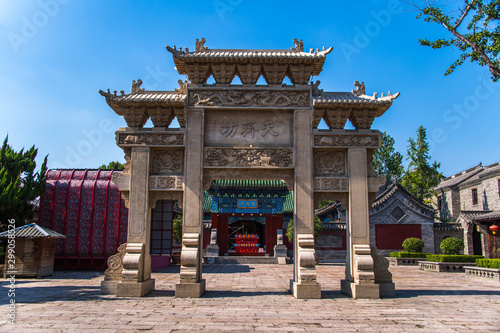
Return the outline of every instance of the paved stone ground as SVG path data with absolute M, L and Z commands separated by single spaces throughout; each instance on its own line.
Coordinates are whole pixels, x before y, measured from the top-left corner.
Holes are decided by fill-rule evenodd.
M 297 300 L 287 292 L 292 272 L 292 265 L 207 265 L 203 267 L 208 290 L 203 298 L 191 299 L 174 299 L 174 285 L 179 279 L 179 266 L 170 266 L 154 274 L 157 290 L 144 298 L 117 298 L 113 296 L 98 294 L 103 273 L 89 272 L 56 272 L 52 277 L 44 279 L 19 279 L 16 283 L 17 321 L 15 326 L 5 321 L 8 311 L 7 283 L 3 281 L 0 290 L 0 332 L 10 331 L 21 332 L 133 332 L 149 330 L 160 332 L 191 332 L 196 331 L 221 332 L 266 331 L 295 332 L 309 331 L 330 332 L 479 332 L 500 331 L 500 283 L 470 280 L 462 273 L 434 273 L 419 271 L 417 267 L 391 267 L 398 292 L 395 298 L 376 300 L 353 300 L 340 293 L 340 280 L 344 274 L 344 266 L 339 264 L 324 264 L 317 267 L 319 281 L 323 291 L 321 300 Z

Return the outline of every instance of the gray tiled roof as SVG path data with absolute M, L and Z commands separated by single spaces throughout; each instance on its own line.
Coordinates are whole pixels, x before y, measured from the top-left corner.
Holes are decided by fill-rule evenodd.
M 433 228 L 434 226 L 434 230 L 447 231 L 462 231 L 463 229 L 460 223 L 455 223 L 441 222 L 437 222 L 439 223 L 434 223 Z
M 178 106 L 184 106 L 185 104 L 186 95 L 177 93 L 172 91 L 145 91 L 141 93 L 121 95 L 115 95 L 104 92 L 102 90 L 98 90 L 101 95 L 106 97 L 106 101 L 110 106 L 119 105 L 124 106 L 131 105 L 138 106 L 136 105 L 159 106 L 173 105 Z
M 14 229 L 16 239 L 17 238 L 46 238 L 44 237 L 53 238 L 63 238 L 67 237 L 56 232 L 46 228 L 40 226 L 35 223 L 30 224 L 26 225 Z M 0 233 L 0 238 L 7 238 L 9 234 L 9 231 L 4 231 L 6 232 Z
M 500 219 L 500 211 L 494 211 L 480 215 L 475 218 L 476 221 L 488 221 Z
M 467 223 L 471 223 L 478 217 L 491 212 L 492 211 L 487 210 L 483 210 L 481 211 L 461 211 L 458 220 L 462 219 L 463 220 Z
M 483 168 L 480 163 L 479 165 L 464 171 L 443 179 L 438 185 L 435 189 L 437 190 L 458 185 L 472 177 L 477 174 L 483 170 Z
M 314 106 L 329 105 L 334 104 L 340 106 L 344 105 L 373 106 L 378 106 L 376 107 L 384 106 L 388 107 L 392 105 L 393 99 L 397 97 L 396 95 L 392 95 L 383 97 L 376 97 L 365 95 L 356 96 L 351 92 L 324 92 L 319 96 L 314 98 Z
M 480 181 L 493 175 L 493 176 L 499 174 L 500 174 L 500 161 L 499 163 L 495 163 L 484 167 L 484 169 L 480 170 L 482 171 L 475 174 L 462 183 L 461 182 L 460 187 L 465 187 L 469 185 Z

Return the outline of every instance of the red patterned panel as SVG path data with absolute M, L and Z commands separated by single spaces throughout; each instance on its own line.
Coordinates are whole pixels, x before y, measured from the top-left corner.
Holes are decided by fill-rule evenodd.
M 122 199 L 120 199 L 120 213 L 119 234 L 118 243 L 121 244 L 128 242 L 127 241 L 128 219 L 128 209 L 125 205 L 125 201 Z
M 94 187 L 95 181 L 89 180 L 84 180 L 82 189 L 80 209 L 81 209 L 80 218 L 80 223 L 78 236 L 77 243 L 77 249 L 76 254 L 81 255 L 90 255 L 91 229 L 93 210 L 93 206 L 94 202 L 93 198 L 94 192 Z
M 385 250 L 403 250 L 402 245 L 403 241 L 407 238 L 414 237 L 421 239 L 421 224 L 404 224 L 400 225 L 386 224 L 376 224 L 375 227 L 376 241 L 376 245 L 378 249 Z
M 107 202 L 107 207 L 106 211 L 107 217 L 106 242 L 105 251 L 105 255 L 108 256 L 115 254 L 119 245 L 118 242 L 119 223 L 120 203 L 120 194 L 117 188 L 113 183 L 109 182 Z
M 103 251 L 105 244 L 105 235 L 107 226 L 106 215 L 107 193 L 107 189 L 108 181 L 97 180 L 95 185 L 94 202 L 94 209 L 93 214 L 91 236 L 92 248 L 91 253 L 98 256 L 103 255 Z
M 65 234 L 64 233 L 66 218 L 67 198 L 68 194 L 69 180 L 59 180 L 56 184 L 55 188 L 53 221 L 51 229 L 61 234 Z M 62 253 L 63 245 L 64 241 L 61 240 L 56 242 L 56 253 Z
M 52 220 L 52 202 L 53 194 L 55 186 L 55 182 L 52 180 L 46 180 L 46 192 L 41 196 L 39 214 L 39 225 L 50 229 Z
M 80 202 L 81 190 L 83 182 L 82 180 L 72 180 L 70 184 L 68 199 L 67 214 L 66 221 L 65 234 L 66 236 L 64 253 L 70 255 L 75 255 L 77 252 L 76 245 L 78 236 L 78 232 L 80 219 Z

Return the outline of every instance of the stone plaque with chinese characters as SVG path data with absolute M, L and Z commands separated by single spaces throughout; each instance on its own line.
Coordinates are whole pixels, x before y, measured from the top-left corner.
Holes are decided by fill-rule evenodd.
M 236 146 L 241 147 L 289 147 L 293 146 L 293 113 L 290 111 L 274 111 L 270 110 L 260 111 L 255 110 L 239 111 L 232 111 L 206 110 L 205 119 L 205 146 L 212 146 L 223 147 L 227 146 L 234 147 Z

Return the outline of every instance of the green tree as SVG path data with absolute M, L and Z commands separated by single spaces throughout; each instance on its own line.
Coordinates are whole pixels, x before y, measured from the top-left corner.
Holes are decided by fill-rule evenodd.
M 117 161 L 110 161 L 106 167 L 106 164 L 102 164 L 98 169 L 103 169 L 120 170 L 124 170 L 124 164 L 121 163 Z
M 400 179 L 404 172 L 404 169 L 402 163 L 403 155 L 398 152 L 396 152 L 394 147 L 395 141 L 393 138 L 384 131 L 382 134 L 382 143 L 381 147 L 377 150 L 373 156 L 372 167 L 376 170 L 381 174 L 385 175 L 388 183 L 394 178 Z
M 438 170 L 440 167 L 440 163 L 434 162 L 430 165 L 429 144 L 427 141 L 426 129 L 422 126 L 420 126 L 417 131 L 417 138 L 415 139 L 410 137 L 408 141 L 407 158 L 410 161 L 406 172 L 400 182 L 405 189 L 421 201 L 428 204 L 432 202 L 432 197 L 434 194 L 433 188 L 437 186 L 442 174 Z
M 33 217 L 33 201 L 38 197 L 45 192 L 46 188 L 45 182 L 46 178 L 46 171 L 47 157 L 46 155 L 39 171 L 35 173 L 36 165 L 35 159 L 39 150 L 33 146 L 25 152 L 24 148 L 17 152 L 8 144 L 8 135 L 4 141 L 0 153 L 0 228 L 5 228 L 8 220 L 15 219 L 17 226 L 23 225 L 25 220 Z
M 177 215 L 173 221 L 173 240 L 177 243 L 182 243 L 182 216 L 181 214 L 177 214 Z
M 487 66 L 490 72 L 493 81 L 497 81 L 500 77 L 500 60 L 499 56 L 500 46 L 500 27 L 499 23 L 500 15 L 500 0 L 464 0 L 459 2 L 459 5 L 451 4 L 440 5 L 440 1 L 426 1 L 421 4 L 418 4 L 422 2 L 412 2 L 412 4 L 419 12 L 416 19 L 423 19 L 427 22 L 437 23 L 446 29 L 452 35 L 447 39 L 439 39 L 432 41 L 425 39 L 419 39 L 419 43 L 425 46 L 429 46 L 435 49 L 446 47 L 456 47 L 461 53 L 458 59 L 452 63 L 445 73 L 445 75 L 449 75 L 466 60 L 477 63 L 482 66 Z
M 294 239 L 294 230 L 293 219 L 291 219 L 288 224 L 286 229 L 285 234 L 287 238 L 290 243 L 293 243 Z M 323 227 L 319 219 L 315 214 L 314 219 L 314 238 L 317 239 L 322 232 L 323 231 Z M 323 208 L 331 203 L 331 201 L 325 201 L 323 200 L 319 202 L 319 208 Z

